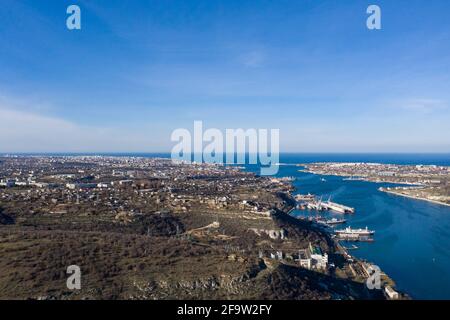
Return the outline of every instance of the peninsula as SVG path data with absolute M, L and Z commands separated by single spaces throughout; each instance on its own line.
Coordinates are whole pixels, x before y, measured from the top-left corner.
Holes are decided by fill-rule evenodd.
M 428 165 L 404 165 L 373 163 L 351 163 L 328 162 L 324 163 L 299 164 L 303 169 L 298 170 L 305 172 L 322 175 L 344 176 L 348 180 L 361 180 L 379 183 L 391 183 L 398 186 L 384 187 L 379 188 L 380 191 L 387 192 L 396 195 L 410 197 L 415 199 L 424 200 L 443 205 L 450 205 L 450 167 L 446 166 Z

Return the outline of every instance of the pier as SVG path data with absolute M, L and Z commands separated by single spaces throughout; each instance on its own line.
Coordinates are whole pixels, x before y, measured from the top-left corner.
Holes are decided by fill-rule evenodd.
M 350 213 L 351 214 L 355 213 L 355 209 L 351 207 L 341 204 L 329 201 L 331 200 L 326 201 L 322 201 L 321 198 L 319 199 L 314 195 L 311 194 L 303 195 L 300 194 L 295 196 L 296 201 L 300 202 L 297 207 L 298 209 L 302 210 L 306 209 L 320 211 L 329 210 L 334 211 L 340 213 L 346 214 Z
M 329 201 L 325 202 L 322 202 L 321 205 L 325 210 L 330 210 L 342 213 L 349 213 L 353 214 L 355 211 L 355 209 L 351 207 Z

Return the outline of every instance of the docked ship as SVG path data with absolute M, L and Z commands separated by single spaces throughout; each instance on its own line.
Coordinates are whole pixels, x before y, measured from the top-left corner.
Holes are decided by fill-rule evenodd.
M 352 177 L 343 178 L 343 181 L 360 181 L 364 180 L 364 178 L 357 176 L 350 176 Z
M 369 236 L 374 235 L 375 231 L 371 230 L 370 231 L 367 227 L 364 229 L 358 228 L 360 229 L 352 229 L 351 227 L 347 227 L 347 228 L 340 230 L 336 230 L 335 233 L 340 236 Z
M 346 221 L 345 219 L 338 219 L 334 218 L 326 220 L 322 217 L 318 217 L 320 218 L 313 218 L 313 221 L 325 227 L 332 227 L 338 224 L 342 224 L 347 222 Z
M 333 219 L 326 220 L 325 223 L 329 225 L 343 224 L 346 223 L 346 220 L 344 219 L 331 218 Z

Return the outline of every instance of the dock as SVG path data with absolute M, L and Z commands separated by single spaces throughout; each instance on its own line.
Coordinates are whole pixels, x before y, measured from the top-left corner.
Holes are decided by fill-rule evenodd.
M 322 201 L 322 198 L 318 199 L 315 195 L 310 194 L 304 195 L 299 194 L 294 197 L 296 201 L 301 202 L 297 206 L 298 209 L 306 209 L 320 211 L 329 210 L 334 211 L 340 213 L 346 214 L 350 213 L 351 214 L 355 213 L 355 209 L 351 207 L 339 203 L 331 202 L 329 198 L 328 201 Z
M 375 240 L 370 236 L 362 236 L 358 234 L 338 234 L 337 236 L 336 234 L 336 239 L 342 241 L 365 242 L 372 242 Z
M 330 210 L 335 211 L 341 213 L 349 213 L 353 214 L 355 211 L 355 209 L 351 207 L 336 203 L 329 201 L 325 201 L 327 202 L 322 202 L 321 205 L 326 210 Z

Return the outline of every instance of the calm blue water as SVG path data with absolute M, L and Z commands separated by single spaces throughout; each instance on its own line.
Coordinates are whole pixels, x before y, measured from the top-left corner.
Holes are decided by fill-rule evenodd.
M 321 195 L 326 199 L 331 195 L 334 201 L 354 207 L 357 212 L 353 215 L 346 215 L 347 225 L 354 227 L 368 227 L 376 231 L 374 243 L 357 243 L 359 249 L 349 252 L 357 257 L 366 259 L 380 266 L 382 270 L 393 278 L 399 289 L 406 292 L 416 299 L 450 299 L 450 207 L 442 206 L 423 201 L 390 195 L 376 190 L 381 186 L 389 185 L 358 181 L 343 181 L 343 177 L 321 176 L 299 172 L 296 166 L 280 166 L 278 176 L 294 176 L 298 178 L 294 183 L 298 193 L 310 193 Z M 334 161 L 351 162 L 373 162 L 403 164 L 425 164 L 450 165 L 450 155 L 435 155 L 353 154 L 287 154 L 281 156 L 280 163 L 300 163 Z M 308 214 L 303 211 L 293 211 L 293 215 Z M 257 166 L 248 166 L 248 170 L 257 171 Z M 341 217 L 343 215 L 329 213 L 330 216 Z M 321 178 L 327 180 L 322 183 Z
M 366 259 L 376 264 L 396 281 L 397 288 L 418 299 L 450 299 L 450 207 L 442 206 L 423 201 L 390 195 L 376 190 L 381 186 L 389 185 L 358 181 L 343 181 L 343 177 L 325 176 L 326 182 L 321 181 L 322 176 L 298 172 L 298 166 L 281 166 L 277 176 L 294 176 L 298 178 L 294 183 L 298 193 L 311 193 L 324 196 L 325 200 L 330 194 L 333 200 L 356 208 L 355 215 L 345 215 L 351 227 L 368 227 L 376 231 L 374 243 L 358 243 L 359 249 L 351 251 L 354 256 Z M 402 164 L 430 164 L 450 166 L 450 154 L 282 154 L 279 162 L 292 164 L 330 161 L 349 162 L 372 162 Z M 168 153 L 150 154 L 143 153 L 135 154 L 108 154 L 108 155 L 123 156 L 170 157 Z M 258 165 L 247 165 L 248 170 L 259 172 Z M 296 211 L 292 214 L 306 214 L 302 211 Z

